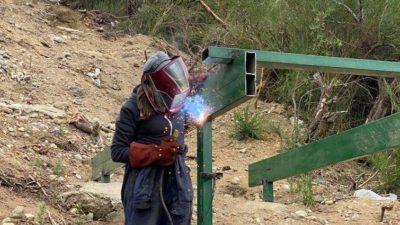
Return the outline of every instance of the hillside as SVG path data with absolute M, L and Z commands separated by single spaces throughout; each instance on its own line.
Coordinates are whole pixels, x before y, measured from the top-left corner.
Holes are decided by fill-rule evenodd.
M 128 98 L 133 87 L 139 83 L 145 51 L 149 54 L 160 49 L 153 39 L 142 35 L 128 36 L 108 29 L 115 21 L 101 14 L 73 11 L 65 7 L 42 0 L 0 0 L 0 124 L 0 221 L 18 213 L 17 206 L 21 206 L 38 221 L 41 214 L 46 224 L 121 224 L 121 206 L 118 200 L 119 190 L 110 188 L 114 199 L 82 194 L 81 190 L 90 180 L 90 159 L 111 142 L 115 119 L 123 102 Z M 276 183 L 276 203 L 267 203 L 260 200 L 261 187 L 247 188 L 247 165 L 275 154 L 282 148 L 282 139 L 271 133 L 265 141 L 248 140 L 238 141 L 232 138 L 232 112 L 215 120 L 213 130 L 214 170 L 224 172 L 224 177 L 217 181 L 214 202 L 214 225 L 249 224 L 400 224 L 400 202 L 394 202 L 394 210 L 386 212 L 383 222 L 379 223 L 382 202 L 354 198 L 351 178 L 363 173 L 355 163 L 346 163 L 322 170 L 317 174 L 313 184 L 316 204 L 309 208 L 300 203 L 298 194 L 291 192 L 289 182 L 285 180 Z M 280 105 L 272 103 L 260 103 L 260 108 L 271 120 L 285 128 L 285 132 L 290 132 L 291 125 Z M 190 150 L 187 161 L 192 171 L 192 178 L 196 190 L 196 130 L 190 130 L 186 137 Z M 26 216 L 22 218 L 7 219 L 2 224 L 32 224 Z M 88 213 L 84 205 L 70 203 L 85 199 L 94 206 L 95 211 Z M 112 178 L 113 185 L 120 186 L 122 170 Z M 196 224 L 196 213 L 192 224 Z M 104 208 L 95 208 L 100 204 Z

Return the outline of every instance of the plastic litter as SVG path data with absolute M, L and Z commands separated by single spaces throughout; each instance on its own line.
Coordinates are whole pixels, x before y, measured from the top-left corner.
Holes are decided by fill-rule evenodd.
M 391 193 L 387 196 L 384 197 L 370 190 L 365 189 L 361 189 L 356 191 L 355 190 L 354 196 L 360 198 L 364 198 L 368 199 L 381 201 L 382 200 L 387 200 L 396 201 L 398 196 L 392 193 Z

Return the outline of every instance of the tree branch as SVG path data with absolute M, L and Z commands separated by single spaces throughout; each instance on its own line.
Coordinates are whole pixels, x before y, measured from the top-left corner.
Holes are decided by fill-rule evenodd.
M 331 0 L 334 2 L 339 5 L 344 7 L 352 16 L 354 20 L 358 23 L 360 23 L 361 22 L 359 17 L 357 15 L 350 7 L 342 2 L 340 2 L 336 0 Z
M 227 24 L 217 15 L 213 12 L 209 6 L 202 0 L 199 0 L 200 3 L 206 11 L 210 14 L 219 22 L 220 22 L 225 29 L 227 28 Z

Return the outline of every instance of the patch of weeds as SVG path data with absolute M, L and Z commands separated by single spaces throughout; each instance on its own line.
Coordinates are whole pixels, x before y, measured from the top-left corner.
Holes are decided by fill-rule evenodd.
M 61 176 L 63 172 L 63 159 L 61 158 L 59 158 L 54 166 L 53 165 L 52 171 L 53 169 L 53 174 L 59 176 Z
M 304 145 L 304 133 L 302 127 L 297 123 L 293 126 L 293 130 L 289 137 L 286 137 L 285 140 L 285 146 L 284 150 L 288 150 L 293 149 L 300 147 Z
M 264 131 L 264 127 L 265 117 L 264 119 L 262 113 L 258 112 L 251 112 L 249 109 L 250 105 L 247 105 L 243 111 L 238 111 L 234 113 L 234 128 L 233 135 L 236 139 L 240 140 L 244 140 L 250 138 L 256 139 L 259 140 L 263 140 L 264 138 L 262 134 Z
M 54 130 L 57 135 L 61 136 L 65 136 L 66 132 L 64 128 L 62 127 L 58 127 L 60 128 L 57 128 Z
M 394 149 L 396 150 L 391 150 L 379 153 L 374 154 L 368 157 L 368 161 L 370 161 L 372 165 L 373 170 L 378 171 L 378 177 L 380 186 L 377 188 L 385 192 L 395 192 L 396 194 L 400 194 L 400 149 Z
M 269 133 L 277 135 L 280 139 L 282 141 L 285 137 L 285 133 L 283 129 L 277 123 L 272 121 L 268 116 L 265 120 L 265 131 Z
M 77 214 L 80 215 L 85 215 L 83 208 L 81 204 L 76 204 L 74 207 Z
M 32 162 L 31 161 L 31 165 L 39 168 L 43 168 L 44 167 L 44 163 L 43 159 L 39 158 L 34 158 Z
M 38 208 L 36 214 L 35 221 L 37 225 L 43 225 L 45 224 L 46 216 L 46 212 L 47 208 L 45 203 L 43 202 L 39 202 L 37 208 Z
M 312 206 L 314 203 L 314 197 L 312 187 L 312 179 L 311 175 L 307 174 L 303 175 L 300 175 L 299 179 L 298 180 L 298 189 L 301 196 L 301 201 L 304 205 L 308 206 Z

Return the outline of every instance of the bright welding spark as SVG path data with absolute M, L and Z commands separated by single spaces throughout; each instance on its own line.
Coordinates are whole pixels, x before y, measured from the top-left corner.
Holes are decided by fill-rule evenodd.
M 201 125 L 205 123 L 209 115 L 211 110 L 210 109 L 205 103 L 204 99 L 200 96 L 196 95 L 196 96 L 189 97 L 185 102 L 184 106 L 184 110 L 196 124 Z

